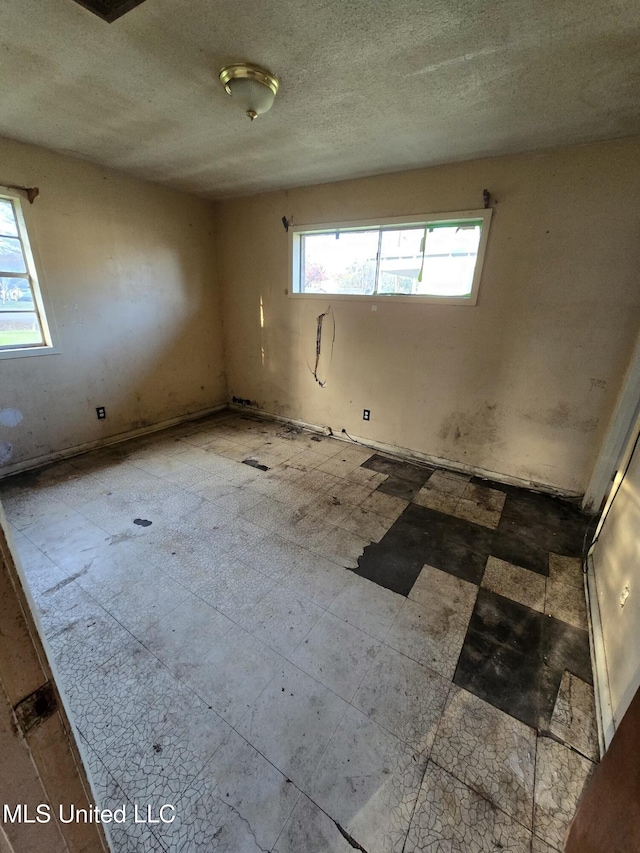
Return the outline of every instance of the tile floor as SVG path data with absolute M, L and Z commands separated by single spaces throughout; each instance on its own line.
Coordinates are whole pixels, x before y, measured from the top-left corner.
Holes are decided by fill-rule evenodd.
M 174 803 L 178 817 L 172 825 L 126 824 L 109 830 L 113 851 L 227 851 L 413 853 L 545 852 L 561 850 L 564 831 L 598 755 L 580 556 L 588 520 L 566 502 L 454 473 L 389 459 L 360 446 L 228 413 L 94 452 L 0 483 L 0 498 L 84 749 L 100 805 Z

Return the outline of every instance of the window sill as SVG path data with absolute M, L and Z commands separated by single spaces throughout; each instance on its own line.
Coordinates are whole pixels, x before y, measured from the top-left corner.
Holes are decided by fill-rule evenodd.
M 38 347 L 26 347 L 21 349 L 7 350 L 0 351 L 0 360 L 26 357 L 54 355 L 60 354 L 60 347 L 52 346 Z
M 363 295 L 355 294 L 342 294 L 296 293 L 288 292 L 289 298 L 329 301 L 355 301 L 380 304 L 389 302 L 411 304 L 434 304 L 444 305 L 473 306 L 477 305 L 477 296 L 474 294 L 467 296 L 454 297 L 446 296 L 418 295 L 388 294 Z

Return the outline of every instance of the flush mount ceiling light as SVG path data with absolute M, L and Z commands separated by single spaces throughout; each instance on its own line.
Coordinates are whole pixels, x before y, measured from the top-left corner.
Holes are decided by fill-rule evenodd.
M 267 70 L 247 63 L 238 63 L 224 67 L 218 75 L 226 91 L 245 111 L 247 116 L 253 121 L 257 116 L 268 112 L 272 105 L 279 88 L 279 81 L 277 77 Z

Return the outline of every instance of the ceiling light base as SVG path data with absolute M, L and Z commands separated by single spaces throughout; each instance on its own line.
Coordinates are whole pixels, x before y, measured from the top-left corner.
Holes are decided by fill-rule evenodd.
M 219 73 L 219 78 L 227 93 L 234 98 L 244 109 L 246 114 L 252 121 L 260 115 L 266 113 L 271 107 L 279 88 L 279 81 L 277 77 L 267 70 L 260 67 L 246 63 L 237 63 L 224 67 Z

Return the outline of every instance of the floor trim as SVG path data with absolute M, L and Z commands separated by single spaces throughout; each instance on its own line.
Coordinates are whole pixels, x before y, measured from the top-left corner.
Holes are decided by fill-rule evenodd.
M 104 438 L 85 443 L 20 462 L 5 466 L 0 471 L 0 479 L 19 473 L 39 468 L 45 465 L 73 457 L 89 451 L 117 444 L 130 439 L 153 433 L 187 422 L 208 416 L 229 409 L 227 403 L 223 402 L 212 407 L 161 421 L 154 424 L 120 433 Z
M 235 404 L 228 404 L 231 410 L 249 415 L 303 428 L 347 442 L 359 444 L 403 461 L 416 462 L 455 471 L 508 485 L 540 492 L 567 499 L 582 499 L 582 493 L 562 489 L 546 484 L 528 480 L 450 460 L 405 448 L 366 438 L 333 432 L 330 427 L 325 427 L 277 415 L 261 410 Z

